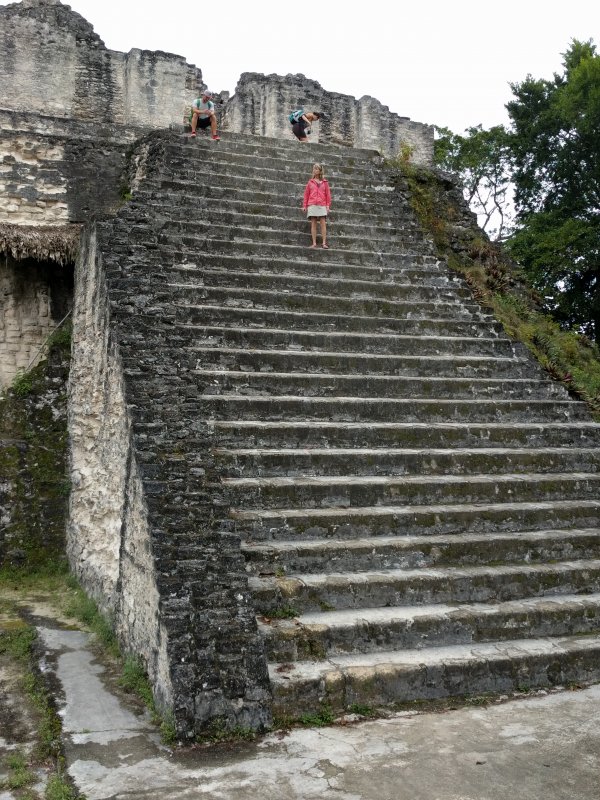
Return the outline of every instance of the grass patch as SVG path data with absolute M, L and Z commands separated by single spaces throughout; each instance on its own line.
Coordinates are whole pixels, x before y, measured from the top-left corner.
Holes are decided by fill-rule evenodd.
M 34 384 L 31 374 L 20 371 L 14 377 L 11 387 L 15 395 L 19 398 L 23 398 L 31 394 L 33 390 Z
M 292 606 L 282 606 L 268 612 L 265 616 L 270 619 L 289 619 L 294 618 L 299 616 L 299 611 Z
M 77 800 L 78 797 L 81 800 L 86 800 L 83 796 L 78 794 L 71 784 L 65 778 L 62 774 L 54 773 L 50 778 L 47 784 L 45 792 L 45 800 Z
M 312 727 L 323 727 L 331 724 L 335 721 L 335 716 L 332 711 L 328 706 L 323 706 L 318 712 L 306 713 L 299 718 L 299 721 L 302 725 Z
M 118 658 L 120 654 L 118 643 L 111 624 L 100 612 L 97 605 L 79 586 L 73 577 L 69 577 L 66 582 L 72 590 L 70 600 L 64 605 L 64 613 L 80 621 L 95 635 L 102 646 L 111 656 Z
M 0 781 L 0 789 L 7 790 L 19 790 L 37 781 L 37 777 L 31 769 L 27 759 L 21 752 L 18 751 L 7 756 L 4 765 L 7 770 L 8 774 L 5 780 Z

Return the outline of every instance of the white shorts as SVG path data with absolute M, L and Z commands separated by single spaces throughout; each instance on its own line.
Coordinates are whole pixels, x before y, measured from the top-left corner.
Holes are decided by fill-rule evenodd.
M 309 205 L 307 209 L 307 218 L 316 217 L 327 217 L 327 207 L 323 206 L 313 205 Z

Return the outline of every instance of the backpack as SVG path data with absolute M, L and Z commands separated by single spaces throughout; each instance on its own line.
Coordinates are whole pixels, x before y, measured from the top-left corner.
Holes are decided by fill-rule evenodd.
M 305 114 L 304 109 L 298 109 L 290 114 L 288 118 L 290 123 L 294 124 L 300 121 L 301 117 Z

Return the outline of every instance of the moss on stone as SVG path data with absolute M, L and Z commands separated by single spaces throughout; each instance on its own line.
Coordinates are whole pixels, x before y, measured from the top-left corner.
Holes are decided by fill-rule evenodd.
M 490 241 L 478 225 L 474 214 L 469 211 L 463 198 L 461 189 L 442 173 L 415 166 L 409 163 L 389 162 L 388 166 L 393 170 L 397 190 L 409 193 L 412 207 L 418 219 L 432 238 L 439 257 L 446 260 L 450 268 L 460 274 L 472 290 L 474 298 L 498 318 L 508 336 L 523 343 L 552 377 L 563 383 L 571 394 L 587 403 L 596 419 L 600 421 L 600 350 L 590 340 L 573 331 L 563 330 L 553 318 L 541 310 L 541 300 L 535 290 L 526 284 L 519 266 L 504 253 L 500 244 Z
M 0 501 L 7 521 L 0 535 L 0 567 L 28 567 L 34 569 L 46 563 L 63 560 L 65 531 L 69 486 L 67 468 L 67 392 L 66 383 L 70 350 L 70 331 L 62 328 L 51 339 L 47 358 L 31 371 L 19 377 L 12 388 L 6 391 L 0 400 L 0 472 L 5 480 L 5 491 Z

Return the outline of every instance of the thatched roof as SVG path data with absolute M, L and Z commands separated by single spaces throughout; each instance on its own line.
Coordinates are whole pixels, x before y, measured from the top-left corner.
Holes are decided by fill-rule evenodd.
M 0 254 L 8 254 L 18 260 L 30 258 L 40 261 L 53 261 L 62 266 L 74 263 L 78 252 L 80 234 L 82 225 L 78 224 L 73 224 L 58 226 L 24 226 L 0 222 Z

